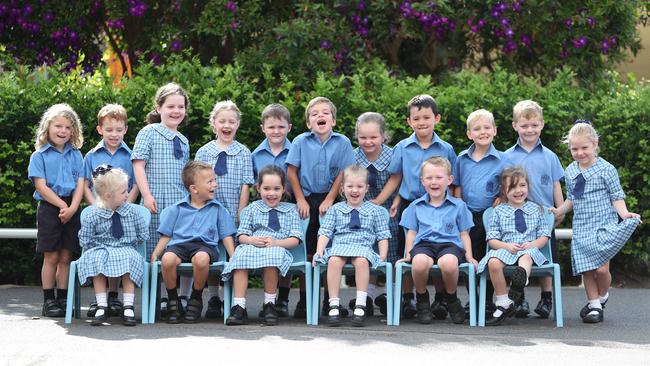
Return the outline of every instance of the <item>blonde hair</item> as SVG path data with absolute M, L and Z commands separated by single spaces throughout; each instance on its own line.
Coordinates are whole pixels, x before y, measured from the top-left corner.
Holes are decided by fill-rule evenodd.
M 355 136 L 354 134 L 355 139 L 358 139 L 358 130 L 360 125 L 363 124 L 375 123 L 379 126 L 380 132 L 386 143 L 390 138 L 389 134 L 386 131 L 386 125 L 384 116 L 382 114 L 375 112 L 365 112 L 358 117 L 355 126 Z
M 309 123 L 309 117 L 310 109 L 314 107 L 315 105 L 320 103 L 324 103 L 328 105 L 331 111 L 333 119 L 336 120 L 337 109 L 336 107 L 331 100 L 325 97 L 318 96 L 310 100 L 305 110 L 305 114 L 306 122 Z
M 368 182 L 368 173 L 367 169 L 357 164 L 353 164 L 344 169 L 342 182 L 344 183 L 348 178 L 354 176 L 358 177 L 362 177 L 367 184 Z
M 486 119 L 491 122 L 491 123 L 495 128 L 496 126 L 493 114 L 489 111 L 484 109 L 479 109 L 474 111 L 467 117 L 467 130 L 469 131 L 471 127 L 471 124 L 482 119 Z
M 576 122 L 572 128 L 569 131 L 563 138 L 562 143 L 566 144 L 570 146 L 570 140 L 577 137 L 584 137 L 590 140 L 595 146 L 595 152 L 598 153 L 599 149 L 598 144 L 599 140 L 599 136 L 594 128 L 590 122 L 585 122 L 578 120 L 581 122 Z
M 450 163 L 449 160 L 443 157 L 439 156 L 434 156 L 436 157 L 431 157 L 426 160 L 422 163 L 421 170 L 421 176 L 423 173 L 423 171 L 426 166 L 427 165 L 431 165 L 437 167 L 441 167 L 446 169 L 448 175 L 451 175 L 452 171 L 452 168 Z
M 80 149 L 83 144 L 82 126 L 78 115 L 68 104 L 62 103 L 53 105 L 45 111 L 40 120 L 35 139 L 35 147 L 37 150 L 48 143 L 48 134 L 49 128 L 53 120 L 58 117 L 63 117 L 70 121 L 72 126 L 72 133 L 69 141 L 74 148 Z
M 156 111 L 156 107 L 162 107 L 167 97 L 171 95 L 181 95 L 184 99 L 186 111 L 189 107 L 190 102 L 188 96 L 185 90 L 179 85 L 175 83 L 168 83 L 159 88 L 156 93 L 154 99 L 154 104 L 153 102 L 154 109 L 147 114 L 146 120 L 148 124 L 161 122 L 161 118 L 160 114 Z M 186 122 L 188 117 L 187 112 L 181 122 L 182 123 Z
M 125 108 L 121 105 L 117 104 L 107 104 L 100 109 L 97 116 L 98 125 L 102 125 L 105 119 L 110 118 L 120 121 L 124 123 L 125 127 L 127 126 L 127 112 Z
M 216 103 L 213 108 L 210 114 L 209 118 L 210 124 L 215 135 L 217 132 L 214 126 L 214 123 L 217 118 L 218 114 L 223 111 L 231 111 L 235 112 L 237 121 L 238 123 L 241 122 L 241 115 L 242 115 L 240 110 L 235 103 L 230 100 L 222 101 Z
M 516 123 L 522 118 L 530 119 L 531 118 L 537 116 L 543 121 L 543 109 L 537 102 L 530 100 L 524 100 L 517 103 L 513 108 L 513 122 Z
M 92 179 L 93 184 L 93 188 L 96 194 L 96 205 L 102 208 L 108 208 L 102 197 L 108 193 L 116 192 L 123 187 L 128 187 L 129 176 L 121 168 L 111 168 L 108 171 L 94 175 Z
M 520 180 L 525 180 L 530 187 L 529 177 L 526 170 L 521 166 L 511 166 L 503 169 L 503 170 L 500 176 L 500 197 L 502 202 L 508 202 L 507 197 L 507 192 L 516 187 Z
M 196 175 L 199 171 L 206 170 L 211 170 L 213 169 L 212 165 L 202 161 L 193 160 L 188 162 L 183 169 L 181 175 L 184 186 L 188 190 L 191 185 L 195 184 Z

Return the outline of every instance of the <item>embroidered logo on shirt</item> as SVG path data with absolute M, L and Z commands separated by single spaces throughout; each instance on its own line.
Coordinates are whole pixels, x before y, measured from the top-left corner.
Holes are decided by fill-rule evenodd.
M 486 192 L 490 192 L 490 193 L 494 191 L 495 189 L 495 185 L 494 181 L 491 180 L 487 182 L 486 185 L 485 190 L 486 188 Z
M 448 235 L 449 234 L 453 233 L 454 225 L 453 223 L 449 222 L 445 224 L 445 231 Z
M 549 175 L 545 174 L 541 176 L 541 184 L 546 186 L 550 184 L 550 180 L 551 180 Z
M 79 176 L 80 176 L 80 172 L 77 170 L 73 170 L 72 173 L 73 177 L 75 181 L 78 180 Z
M 216 228 L 214 227 L 210 227 L 212 228 L 209 228 L 208 232 L 208 236 L 213 237 L 216 235 Z

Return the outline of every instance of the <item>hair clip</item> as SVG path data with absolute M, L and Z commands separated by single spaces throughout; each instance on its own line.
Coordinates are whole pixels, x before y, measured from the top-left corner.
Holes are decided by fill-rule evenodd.
M 93 170 L 92 175 L 93 178 L 97 178 L 98 176 L 103 175 L 112 170 L 113 167 L 111 165 L 107 164 L 104 164 L 100 165 Z
M 590 120 L 582 119 L 577 119 L 575 122 L 575 124 L 583 123 L 587 124 L 592 125 L 592 122 Z

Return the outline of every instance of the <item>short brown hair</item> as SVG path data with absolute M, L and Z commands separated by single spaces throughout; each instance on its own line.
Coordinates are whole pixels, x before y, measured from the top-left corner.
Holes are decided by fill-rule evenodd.
M 105 119 L 110 118 L 120 121 L 124 122 L 125 128 L 127 125 L 127 112 L 125 108 L 121 105 L 117 104 L 107 104 L 100 109 L 97 116 L 98 125 L 102 125 Z
M 536 116 L 540 118 L 543 122 L 543 109 L 537 102 L 530 100 L 524 100 L 517 103 L 513 108 L 513 122 L 516 123 L 523 117 L 524 118 L 529 119 Z
M 416 107 L 418 111 L 424 108 L 429 108 L 432 110 L 433 114 L 437 116 L 439 114 L 437 104 L 434 98 L 427 94 L 422 94 L 413 97 L 407 104 L 407 117 L 411 118 L 410 117 L 411 109 Z
M 287 123 L 291 124 L 290 117 L 290 113 L 288 109 L 284 106 L 280 104 L 275 103 L 267 105 L 262 112 L 261 119 L 261 123 L 263 126 L 267 118 L 274 118 L 287 121 Z
M 189 187 L 195 183 L 195 178 L 197 173 L 202 170 L 213 170 L 212 165 L 202 161 L 193 160 L 187 163 L 182 172 L 182 180 L 185 188 L 189 190 Z

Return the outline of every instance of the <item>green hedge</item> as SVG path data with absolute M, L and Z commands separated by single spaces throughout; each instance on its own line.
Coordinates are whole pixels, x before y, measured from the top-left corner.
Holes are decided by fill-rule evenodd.
M 319 95 L 330 97 L 339 109 L 336 129 L 352 138 L 355 118 L 364 111 L 376 111 L 386 115 L 393 144 L 410 134 L 406 121 L 406 103 L 414 95 L 424 93 L 432 94 L 439 104 L 442 120 L 436 131 L 459 152 L 469 145 L 465 132 L 465 118 L 474 109 L 485 108 L 494 113 L 499 129 L 495 144 L 501 150 L 514 144 L 516 135 L 511 126 L 512 106 L 521 99 L 534 99 L 544 107 L 546 124 L 542 136 L 545 145 L 557 152 L 565 166 L 571 161 L 569 150 L 559 142 L 576 118 L 591 118 L 602 137 L 601 155 L 617 167 L 628 196 L 626 201 L 631 211 L 639 212 L 646 220 L 650 215 L 650 169 L 650 149 L 648 140 L 650 125 L 650 87 L 637 82 L 621 83 L 614 74 L 587 89 L 579 87 L 570 71 L 561 71 L 556 79 L 544 85 L 501 70 L 488 74 L 461 73 L 449 75 L 436 85 L 427 77 L 395 77 L 379 62 L 369 64 L 355 75 L 335 77 L 320 74 L 308 90 L 299 90 L 287 76 L 275 80 L 270 72 L 250 76 L 237 66 L 204 67 L 195 61 L 141 69 L 141 76 L 124 82 L 120 87 L 113 87 L 109 78 L 99 73 L 91 77 L 61 74 L 49 69 L 33 72 L 25 69 L 0 75 L 0 176 L 0 227 L 35 227 L 35 203 L 32 198 L 33 186 L 26 176 L 29 157 L 33 148 L 33 136 L 41 114 L 53 103 L 66 102 L 73 106 L 83 121 L 86 141 L 82 149 L 84 153 L 96 144 L 99 136 L 94 131 L 97 110 L 106 103 L 117 102 L 125 106 L 129 113 L 129 130 L 125 141 L 132 144 L 147 112 L 151 110 L 153 95 L 159 86 L 169 81 L 179 82 L 190 94 L 189 122 L 180 129 L 190 139 L 192 152 L 213 138 L 207 120 L 215 101 L 232 98 L 244 113 L 237 139 L 253 150 L 263 138 L 259 125 L 259 115 L 266 104 L 279 101 L 292 112 L 293 126 L 290 138 L 305 130 L 304 108 L 310 98 Z M 39 283 L 41 259 L 34 252 L 34 243 L 27 241 L 4 241 L 0 248 L 0 283 Z M 628 268 L 647 269 L 650 227 L 644 223 L 616 260 Z M 570 273 L 567 245 L 562 250 L 565 273 Z M 265 84 L 281 85 L 267 90 Z

